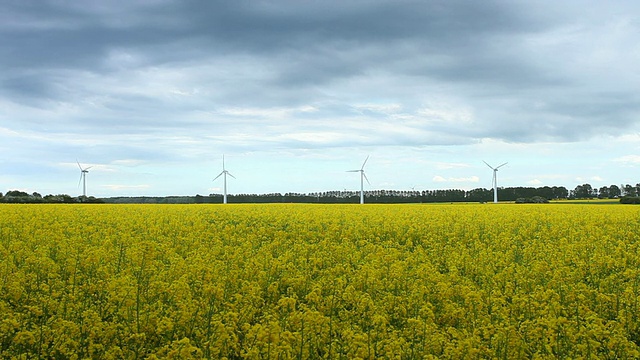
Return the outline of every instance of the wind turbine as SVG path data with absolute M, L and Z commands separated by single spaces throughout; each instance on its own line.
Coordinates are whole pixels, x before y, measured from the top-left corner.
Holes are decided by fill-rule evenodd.
M 360 196 L 360 204 L 364 204 L 364 191 L 363 184 L 364 186 L 364 181 L 365 179 L 370 186 L 370 183 L 368 179 L 365 174 L 364 169 L 366 163 L 369 157 L 368 155 L 367 157 L 362 165 L 361 169 L 357 170 L 350 170 L 346 172 L 360 172 L 361 183 Z
M 89 171 L 88 170 L 93 167 L 91 166 L 84 168 L 82 168 L 82 167 L 78 161 L 77 162 L 77 163 L 81 171 L 80 179 L 78 185 L 79 187 L 81 182 L 83 183 L 83 197 L 87 198 L 86 197 L 86 175 Z
M 499 168 L 507 164 L 506 162 L 494 168 L 485 161 L 483 159 L 483 161 L 487 166 L 493 170 L 493 174 L 492 183 L 494 191 L 494 203 L 498 203 L 497 186 L 497 172 Z
M 227 175 L 228 175 L 235 179 L 235 177 L 225 169 L 225 165 L 224 156 L 223 154 L 223 169 L 221 173 L 212 180 L 214 181 L 217 179 L 221 176 L 223 176 L 223 204 L 227 204 Z

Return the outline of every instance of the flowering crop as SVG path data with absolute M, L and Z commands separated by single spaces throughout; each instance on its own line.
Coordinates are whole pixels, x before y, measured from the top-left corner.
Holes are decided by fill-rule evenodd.
M 639 245 L 640 213 L 637 208 L 623 206 L 478 204 L 474 205 L 70 205 L 0 205 L 0 358 L 93 358 L 97 359 L 188 358 L 298 358 L 394 358 L 398 359 L 453 358 L 640 358 L 640 258 Z

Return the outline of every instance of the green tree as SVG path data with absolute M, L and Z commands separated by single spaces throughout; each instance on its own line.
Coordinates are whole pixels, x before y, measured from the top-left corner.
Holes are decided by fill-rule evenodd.
M 589 184 L 581 184 L 583 185 L 579 185 L 573 190 L 571 198 L 575 198 L 578 199 L 585 198 L 589 198 L 593 197 L 593 189 L 591 185 Z
M 27 197 L 30 195 L 27 193 L 22 191 L 16 190 L 11 190 L 6 193 L 7 198 L 8 197 L 10 196 L 13 197 Z
M 553 198 L 557 198 L 555 199 L 561 198 L 565 199 L 569 197 L 569 190 L 567 189 L 563 186 L 558 187 L 554 186 L 553 188 L 552 186 L 553 194 Z
M 632 197 L 637 195 L 635 187 L 628 184 L 627 184 L 625 185 L 624 186 L 624 195 L 627 196 L 632 196 Z
M 609 198 L 616 198 L 621 196 L 621 189 L 616 185 L 611 185 L 609 188 Z

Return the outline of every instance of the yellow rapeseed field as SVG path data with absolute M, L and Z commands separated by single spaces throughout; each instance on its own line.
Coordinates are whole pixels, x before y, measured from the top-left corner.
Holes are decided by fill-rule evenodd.
M 113 359 L 172 358 L 327 359 L 521 358 L 624 359 L 640 358 L 640 208 L 620 205 L 567 205 L 463 204 L 449 205 L 0 205 L 0 358 Z

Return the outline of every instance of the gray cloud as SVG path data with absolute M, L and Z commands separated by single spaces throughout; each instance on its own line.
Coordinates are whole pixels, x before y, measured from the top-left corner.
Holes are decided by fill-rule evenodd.
M 601 133 L 613 133 L 638 126 L 637 61 L 640 54 L 637 37 L 628 34 L 639 30 L 638 22 L 625 16 L 635 5 L 621 3 L 621 12 L 599 3 L 525 3 L 501 1 L 355 1 L 351 2 L 197 1 L 124 1 L 106 4 L 46 1 L 36 5 L 25 2 L 11 2 L 0 17 L 0 65 L 7 71 L 0 76 L 0 94 L 4 101 L 40 109 L 67 108 L 54 122 L 83 132 L 149 134 L 171 131 L 187 136 L 247 133 L 247 143 L 263 143 L 264 135 L 280 140 L 279 147 L 343 146 L 343 136 L 324 142 L 289 134 L 341 133 L 361 144 L 445 144 L 472 143 L 486 137 L 518 142 L 573 141 Z M 292 115 L 238 116 L 222 111 L 229 108 L 275 109 L 314 106 L 317 111 Z M 423 110 L 434 102 L 444 102 L 467 112 L 470 121 L 462 124 L 458 118 Z M 391 113 L 353 111 L 359 103 L 398 104 L 402 109 Z M 18 114 L 5 117 L 4 121 L 41 124 L 43 120 Z

